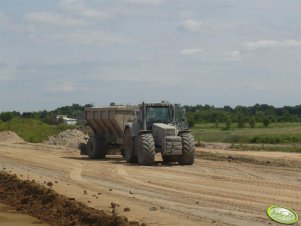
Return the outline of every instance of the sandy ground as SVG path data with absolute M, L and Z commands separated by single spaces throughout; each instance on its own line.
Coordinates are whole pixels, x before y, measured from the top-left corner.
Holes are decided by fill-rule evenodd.
M 117 210 L 118 214 L 126 216 L 130 220 L 134 220 L 152 225 L 237 225 L 241 226 L 280 225 L 268 219 L 265 212 L 267 207 L 275 204 L 290 207 L 301 215 L 301 168 L 291 167 L 279 167 L 222 161 L 210 161 L 197 158 L 193 166 L 180 166 L 176 164 L 163 165 L 158 154 L 156 166 L 140 166 L 127 164 L 120 156 L 109 156 L 104 160 L 90 160 L 85 157 L 80 156 L 77 150 L 47 145 L 2 143 L 0 145 L 0 168 L 8 172 L 17 174 L 22 179 L 33 179 L 37 182 L 44 184 L 51 181 L 56 191 L 69 197 L 73 197 L 90 206 L 112 212 L 111 201 L 121 205 Z M 291 158 L 298 161 L 301 159 L 301 155 L 288 153 L 244 152 L 235 151 L 236 154 L 251 155 L 256 158 Z M 218 152 L 229 152 L 226 150 L 214 150 Z M 128 207 L 130 211 L 123 211 Z M 196 150 L 199 154 L 202 149 Z M 0 226 L 3 221 L 0 217 Z M 300 222 L 294 225 L 301 225 Z

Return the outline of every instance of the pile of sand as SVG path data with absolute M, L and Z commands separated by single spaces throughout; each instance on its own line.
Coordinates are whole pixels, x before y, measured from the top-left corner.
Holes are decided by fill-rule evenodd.
M 80 143 L 86 143 L 88 138 L 88 135 L 84 134 L 82 131 L 75 129 L 71 129 L 64 131 L 59 134 L 58 135 L 49 137 L 47 141 L 45 143 L 47 144 L 65 146 L 74 148 L 78 148 Z
M 15 133 L 11 131 L 3 131 L 1 132 L 0 133 L 0 142 L 15 143 L 23 143 L 26 142 Z

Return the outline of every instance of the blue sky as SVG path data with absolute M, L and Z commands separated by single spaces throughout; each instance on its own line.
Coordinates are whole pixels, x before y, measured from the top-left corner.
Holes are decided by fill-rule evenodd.
M 96 105 L 107 105 L 111 102 L 135 104 L 144 101 L 153 102 L 163 100 L 191 105 L 200 104 L 208 104 L 220 106 L 252 105 L 258 103 L 265 103 L 279 106 L 300 104 L 301 96 L 301 1 L 295 0 L 108 0 L 0 0 L 0 111 L 14 110 L 25 111 L 52 109 L 62 105 L 94 103 Z

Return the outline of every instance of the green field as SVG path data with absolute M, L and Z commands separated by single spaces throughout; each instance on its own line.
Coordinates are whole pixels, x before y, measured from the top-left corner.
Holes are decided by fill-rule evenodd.
M 37 143 L 42 142 L 48 138 L 50 136 L 56 135 L 60 133 L 60 132 L 70 128 L 74 128 L 74 126 L 60 125 L 52 125 L 46 124 L 40 121 L 41 120 L 31 119 L 27 119 L 15 118 L 7 122 L 0 122 L 0 131 L 8 130 L 11 131 L 15 132 L 17 134 L 23 139 L 28 142 L 30 142 Z
M 301 144 L 301 123 L 272 123 L 267 127 L 265 127 L 261 124 L 256 124 L 255 128 L 249 128 L 247 124 L 245 128 L 238 128 L 236 124 L 231 126 L 233 127 L 229 130 L 224 130 L 225 125 L 220 124 L 218 128 L 215 124 L 200 124 L 194 127 L 192 130 L 196 141 L 200 143 L 203 142 L 214 142 L 237 143 L 265 144 Z
M 301 123 L 273 123 L 266 127 L 261 124 L 256 124 L 256 128 L 238 128 L 236 124 L 233 124 L 231 130 L 224 130 L 224 125 L 220 124 L 218 129 L 215 124 L 199 124 L 192 129 L 193 134 L 197 143 L 210 142 L 223 142 L 232 144 L 231 148 L 245 150 L 265 150 L 278 151 L 301 152 Z M 57 125 L 49 125 L 35 119 L 27 119 L 15 118 L 7 122 L 0 122 L 0 131 L 9 130 L 16 133 L 27 142 L 33 142 L 35 143 L 42 142 L 49 137 L 57 134 L 69 128 L 75 128 L 75 126 Z

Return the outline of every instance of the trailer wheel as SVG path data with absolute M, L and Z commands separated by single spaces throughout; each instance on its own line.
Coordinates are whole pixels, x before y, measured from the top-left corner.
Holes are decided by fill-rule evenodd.
M 141 134 L 138 139 L 137 146 L 137 153 L 138 163 L 142 165 L 151 165 L 154 163 L 155 157 L 155 145 L 154 140 L 152 134 Z
M 80 150 L 80 155 L 87 155 L 87 144 L 85 143 L 80 143 L 78 147 Z
M 135 154 L 135 138 L 130 136 L 130 130 L 128 127 L 125 131 L 124 136 L 124 157 L 128 163 L 137 163 L 137 156 Z
M 178 160 L 177 161 L 177 156 L 173 155 L 172 156 L 164 155 L 166 156 L 162 156 L 163 161 L 164 163 L 173 162 L 177 162 Z
M 192 165 L 194 161 L 195 155 L 195 145 L 193 136 L 189 133 L 184 133 L 180 135 L 182 139 L 182 155 L 178 156 L 178 163 L 182 165 Z
M 87 143 L 87 153 L 90 159 L 101 159 L 105 158 L 107 149 L 107 145 L 106 145 L 104 140 L 102 137 L 98 136 L 93 136 L 91 137 L 90 137 Z

